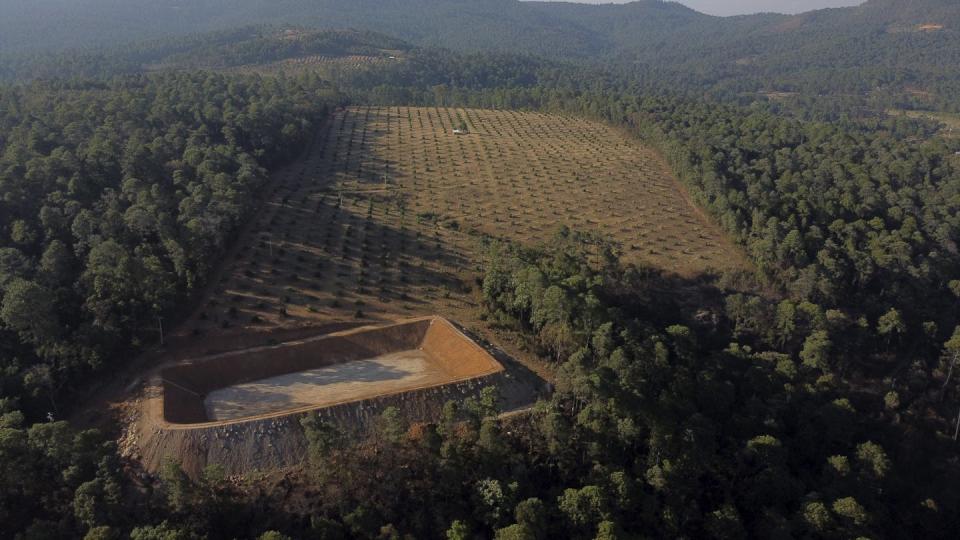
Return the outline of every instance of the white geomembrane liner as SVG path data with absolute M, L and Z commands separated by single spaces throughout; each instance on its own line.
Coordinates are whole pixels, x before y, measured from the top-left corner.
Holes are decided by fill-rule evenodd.
M 357 400 L 388 393 L 398 392 L 445 382 L 451 378 L 431 358 L 424 350 L 407 350 L 368 359 L 358 360 L 269 378 L 215 390 L 206 396 L 204 403 L 208 420 L 220 421 L 259 415 L 289 409 L 312 406 L 326 406 L 347 401 Z

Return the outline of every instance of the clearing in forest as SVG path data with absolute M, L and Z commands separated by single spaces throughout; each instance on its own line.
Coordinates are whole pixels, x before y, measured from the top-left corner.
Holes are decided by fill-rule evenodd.
M 304 159 L 278 174 L 264 205 L 225 262 L 221 277 L 188 327 L 196 333 L 225 327 L 286 327 L 362 317 L 382 321 L 439 313 L 467 322 L 475 317 L 470 279 L 482 269 L 480 241 L 486 235 L 534 244 L 549 239 L 561 227 L 600 233 L 618 242 L 625 261 L 647 264 L 688 278 L 707 271 L 743 267 L 741 252 L 691 204 L 661 159 L 652 151 L 613 128 L 581 118 L 530 112 L 404 107 L 361 107 L 340 110 L 324 125 Z
M 914 119 L 921 119 L 933 121 L 939 123 L 942 127 L 940 134 L 945 137 L 952 138 L 960 137 L 960 115 L 942 112 L 912 110 L 896 109 L 891 109 L 886 112 L 890 116 L 905 116 Z
M 403 53 L 399 51 L 385 51 L 378 55 L 313 55 L 286 59 L 268 63 L 247 65 L 228 68 L 222 71 L 233 73 L 272 75 L 295 75 L 307 72 L 312 72 L 336 80 L 344 73 L 358 71 L 363 71 L 381 68 L 397 62 L 403 61 Z

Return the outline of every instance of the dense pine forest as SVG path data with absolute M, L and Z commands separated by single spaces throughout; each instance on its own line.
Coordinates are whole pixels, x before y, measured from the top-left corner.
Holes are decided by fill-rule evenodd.
M 589 55 L 506 46 L 516 35 L 456 34 L 464 46 L 450 48 L 450 9 L 436 12 L 432 34 L 386 14 L 362 31 L 307 31 L 297 26 L 298 41 L 275 38 L 290 29 L 257 26 L 148 42 L 68 52 L 23 50 L 0 57 L 0 270 L 0 523 L 9 538 L 501 538 L 951 538 L 960 527 L 958 517 L 960 389 L 960 141 L 933 121 L 884 114 L 888 107 L 957 112 L 957 9 L 931 0 L 925 5 L 876 0 L 836 17 L 807 13 L 805 30 L 786 38 L 764 30 L 795 19 L 772 15 L 725 20 L 720 25 L 677 5 L 645 1 L 588 20 L 562 42 Z M 78 428 L 65 421 L 95 388 L 157 339 L 157 321 L 181 318 L 240 228 L 256 213 L 271 172 L 297 159 L 333 109 L 347 103 L 519 109 L 587 117 L 617 127 L 660 152 L 693 198 L 744 250 L 754 268 L 687 279 L 620 261 L 622 247 L 592 232 L 561 228 L 538 246 L 520 245 L 507 238 L 483 238 L 486 265 L 473 285 L 488 324 L 513 332 L 556 372 L 555 391 L 525 415 L 501 416 L 495 390 L 463 402 L 449 402 L 437 423 L 411 426 L 388 410 L 367 439 L 353 440 L 314 416 L 301 422 L 311 449 L 302 474 L 278 479 L 228 478 L 216 466 L 191 479 L 173 461 L 154 479 L 122 459 L 111 434 Z M 313 54 L 405 56 L 375 69 L 273 74 L 229 70 Z M 713 31 L 654 62 L 651 41 L 669 48 L 678 35 L 665 31 L 636 39 L 622 16 L 633 12 L 671 17 L 686 29 Z M 502 8 L 504 19 L 537 21 L 549 28 L 600 8 L 558 4 L 544 24 L 543 7 L 484 1 L 472 9 Z M 283 20 L 228 17 L 204 1 L 195 7 L 224 17 L 188 30 Z M 896 32 L 922 16 L 945 22 L 943 33 Z M 17 16 L 36 8 L 17 2 L 0 2 Z M 765 49 L 756 62 L 741 62 L 748 48 Z M 756 96 L 772 90 L 795 94 L 784 100 Z M 81 33 L 61 36 L 64 44 L 82 44 Z M 386 31 L 417 45 L 368 31 Z
M 4 291 L 2 307 L 2 453 L 3 483 L 0 515 L 8 531 L 23 532 L 30 524 L 55 536 L 71 536 L 72 521 L 64 511 L 76 493 L 99 497 L 105 489 L 118 489 L 116 458 L 97 434 L 72 432 L 60 418 L 69 414 L 72 400 L 98 378 L 116 368 L 146 340 L 155 340 L 157 317 L 174 316 L 179 306 L 204 279 L 211 265 L 251 209 L 268 169 L 296 155 L 335 98 L 319 88 L 278 81 L 231 80 L 215 75 L 189 74 L 115 79 L 108 82 L 53 82 L 3 88 L 0 98 L 2 161 L 0 217 L 6 240 L 0 251 L 0 285 Z M 122 493 L 110 494 L 119 505 Z

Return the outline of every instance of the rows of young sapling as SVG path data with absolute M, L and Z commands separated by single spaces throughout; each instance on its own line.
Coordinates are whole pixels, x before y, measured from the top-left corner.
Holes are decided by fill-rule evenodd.
M 315 72 L 321 75 L 335 79 L 339 73 L 350 71 L 377 69 L 399 60 L 386 56 L 358 55 L 330 56 L 324 55 L 312 55 L 303 57 L 291 58 L 269 63 L 240 66 L 225 69 L 226 72 L 237 73 L 286 74 L 293 75 L 306 72 Z
M 478 238 L 490 236 L 533 242 L 551 237 L 560 226 L 599 232 L 618 241 L 624 257 L 686 274 L 736 263 L 728 246 L 714 228 L 699 219 L 654 155 L 608 127 L 578 118 L 535 113 L 428 108 L 359 108 L 340 110 L 324 125 L 304 159 L 279 175 L 263 209 L 241 242 L 228 271 L 197 322 L 198 328 L 282 324 L 353 317 L 386 319 L 456 310 L 464 304 L 471 273 L 477 269 Z
M 377 167 L 361 122 L 353 120 L 328 123 L 297 167 L 281 172 L 260 214 L 228 263 L 229 269 L 193 325 L 200 332 L 207 328 L 259 325 L 285 325 L 312 320 L 341 320 L 347 318 L 387 318 L 434 313 L 437 303 L 456 302 L 464 287 L 465 260 L 459 252 L 449 250 L 442 230 L 410 213 L 397 195 L 386 191 L 367 193 L 338 189 L 338 175 L 329 175 L 330 163 L 355 163 L 355 158 L 369 152 L 368 167 Z M 367 171 L 355 168 L 358 177 L 365 177 Z
M 293 65 L 323 65 L 334 64 L 357 65 L 384 64 L 388 62 L 389 58 L 381 56 L 359 55 L 332 56 L 320 55 L 312 55 L 310 56 L 301 57 L 284 60 L 281 63 Z
M 528 112 L 425 108 L 351 109 L 339 119 L 346 124 L 363 123 L 361 141 L 373 139 L 373 144 L 359 152 L 347 147 L 340 161 L 331 162 L 329 173 L 338 175 L 345 189 L 370 190 L 378 186 L 403 192 L 410 210 L 418 214 L 428 213 L 463 230 L 533 242 L 551 235 L 560 225 L 603 233 L 620 244 L 623 257 L 687 275 L 735 264 L 727 243 L 715 227 L 703 220 L 681 194 L 674 180 L 654 153 L 606 126 L 579 118 Z

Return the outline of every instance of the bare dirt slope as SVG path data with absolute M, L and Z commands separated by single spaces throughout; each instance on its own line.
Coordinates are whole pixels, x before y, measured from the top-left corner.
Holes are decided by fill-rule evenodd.
M 304 460 L 307 443 L 299 421 L 306 415 L 314 414 L 334 425 L 344 434 L 367 433 L 388 406 L 412 423 L 436 420 L 446 401 L 477 397 L 485 387 L 496 386 L 504 411 L 528 407 L 547 390 L 542 380 L 496 349 L 479 344 L 451 322 L 436 317 L 415 319 L 396 324 L 347 330 L 282 344 L 220 354 L 161 366 L 149 375 L 142 397 L 120 443 L 124 455 L 142 464 L 148 471 L 156 471 L 166 460 L 176 460 L 192 476 L 210 464 L 220 465 L 232 475 L 295 466 Z

